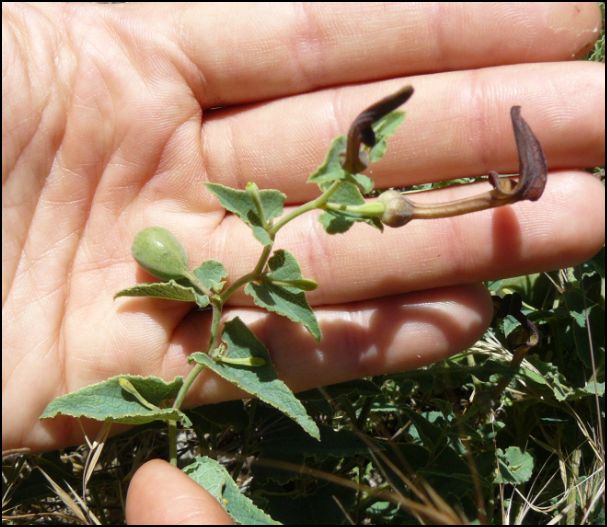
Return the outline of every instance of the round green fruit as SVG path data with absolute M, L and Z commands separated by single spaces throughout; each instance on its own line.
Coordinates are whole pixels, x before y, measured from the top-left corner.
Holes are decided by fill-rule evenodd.
M 144 269 L 157 278 L 167 280 L 183 278 L 188 272 L 188 261 L 186 253 L 184 249 L 176 238 L 166 229 L 159 227 L 149 227 L 139 232 L 136 236 L 132 246 L 132 254 L 135 259 Z

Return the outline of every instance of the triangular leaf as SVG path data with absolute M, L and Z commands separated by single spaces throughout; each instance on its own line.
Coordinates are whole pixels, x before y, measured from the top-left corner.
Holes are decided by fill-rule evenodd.
M 227 273 L 224 267 L 220 262 L 213 260 L 208 260 L 201 264 L 200 266 L 193 270 L 194 275 L 198 278 L 206 289 L 216 292 L 220 292 L 225 284 L 225 278 L 227 277 Z
M 286 250 L 278 250 L 273 253 L 271 258 L 269 259 L 268 264 L 270 271 L 267 276 L 279 280 L 293 280 L 303 278 L 300 268 L 294 256 Z
M 215 194 L 224 208 L 236 214 L 246 223 L 251 227 L 256 238 L 264 245 L 272 244 L 272 240 L 266 229 L 260 216 L 255 202 L 250 193 L 215 183 L 206 183 L 207 188 Z M 284 202 L 286 196 L 282 193 L 276 190 L 262 190 L 258 192 L 266 222 L 282 214 Z
M 329 234 L 339 234 L 344 233 L 349 230 L 356 220 L 349 215 L 334 211 L 325 211 L 318 218 L 325 231 Z
M 279 314 L 288 318 L 294 322 L 303 324 L 318 342 L 321 337 L 321 333 L 315 316 L 307 301 L 303 292 L 294 293 L 292 288 L 284 287 L 269 283 L 265 283 L 257 284 L 251 282 L 245 286 L 244 292 L 253 298 L 255 304 L 269 311 Z
M 197 303 L 199 307 L 203 308 L 209 305 L 209 300 L 207 296 L 197 293 L 192 287 L 184 286 L 171 279 L 169 282 L 142 283 L 132 287 L 124 289 L 115 294 L 114 298 L 127 296 L 136 297 L 149 297 L 180 301 Z
M 306 288 L 295 287 L 295 284 L 286 285 L 274 283 L 265 280 L 261 283 L 249 283 L 245 288 L 245 293 L 251 296 L 257 305 L 266 309 L 284 316 L 295 322 L 303 324 L 317 340 L 320 340 L 320 329 L 314 313 L 310 307 L 303 292 Z M 268 262 L 269 272 L 267 276 L 271 279 L 285 281 L 303 279 L 301 271 L 295 257 L 283 249 L 275 252 Z
M 197 457 L 195 461 L 183 469 L 185 473 L 210 493 L 236 522 L 243 525 L 249 525 L 280 524 L 256 506 L 248 497 L 241 493 L 238 486 L 224 467 L 215 460 L 206 456 Z
M 386 115 L 377 121 L 372 126 L 377 140 L 387 139 L 393 135 L 405 119 L 405 112 L 396 110 Z
M 268 265 L 271 271 L 263 277 L 263 281 L 268 281 L 277 285 L 281 285 L 292 292 L 307 291 L 316 289 L 317 285 L 313 280 L 306 279 L 302 276 L 300 268 L 294 256 L 285 250 L 277 250 L 269 260 Z
M 374 188 L 372 179 L 362 174 L 351 175 L 343 169 L 342 163 L 346 150 L 346 136 L 340 136 L 333 140 L 323 164 L 308 178 L 308 182 L 317 184 L 323 192 L 335 181 L 348 181 L 354 184 L 365 194 L 369 193 Z M 394 134 L 399 125 L 403 122 L 405 114 L 399 110 L 388 114 L 373 124 L 376 143 L 368 152 L 368 163 L 375 162 L 382 158 L 385 153 L 387 145 L 387 139 Z
M 363 194 L 368 194 L 374 189 L 374 184 L 373 180 L 369 177 L 363 174 L 353 174 L 352 179 L 359 189 Z
M 321 190 L 325 190 L 335 181 L 344 180 L 348 177 L 348 173 L 343 169 L 341 164 L 342 160 L 342 156 L 345 152 L 346 148 L 346 138 L 342 135 L 333 140 L 328 152 L 325 160 L 321 166 L 308 178 L 308 182 L 317 184 Z
M 388 114 L 379 120 L 372 126 L 375 133 L 376 143 L 371 149 L 368 155 L 369 162 L 375 162 L 381 159 L 385 154 L 387 147 L 387 139 L 395 133 L 397 129 L 404 120 L 405 116 L 405 113 L 401 111 L 395 111 Z
M 348 181 L 344 181 L 332 195 L 329 201 L 333 203 L 336 203 L 344 205 L 361 205 L 365 203 L 365 200 L 356 185 Z
M 170 408 L 162 408 L 163 403 L 167 403 L 175 398 L 183 383 L 183 377 L 177 377 L 169 383 L 157 377 L 152 376 L 146 377 L 131 375 L 120 375 L 56 398 L 45 409 L 40 418 L 51 418 L 61 414 L 77 418 L 85 417 L 101 421 L 109 420 L 117 423 L 130 424 L 143 424 L 158 420 L 181 420 L 184 415 L 181 411 Z M 145 400 L 159 409 L 153 409 L 145 406 L 134 396 L 123 388 L 120 383 L 120 379 L 127 379 Z
M 191 355 L 191 359 L 207 367 L 242 390 L 253 395 L 287 415 L 300 425 L 309 434 L 318 440 L 319 432 L 317 425 L 308 415 L 305 409 L 289 388 L 278 378 L 273 368 L 270 355 L 265 347 L 238 317 L 237 317 L 224 325 L 223 340 L 227 346 L 227 357 L 236 359 L 259 358 L 266 363 L 262 366 L 253 367 L 247 366 L 238 366 L 214 360 L 205 353 L 197 352 Z

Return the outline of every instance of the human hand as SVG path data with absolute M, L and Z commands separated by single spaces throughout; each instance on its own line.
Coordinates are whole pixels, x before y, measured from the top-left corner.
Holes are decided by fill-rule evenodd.
M 407 107 L 408 117 L 373 176 L 380 188 L 488 173 L 489 168 L 511 173 L 517 166 L 508 109 L 517 103 L 543 144 L 552 173 L 542 200 L 446 220 L 418 221 L 381 235 L 363 225 L 341 236 L 328 237 L 309 214 L 282 230 L 276 244 L 292 251 L 321 286 L 310 295 L 325 337 L 319 345 L 295 325 L 249 307 L 244 296 L 235 297 L 229 316 L 239 314 L 268 346 L 281 377 L 295 390 L 359 377 L 417 367 L 455 353 L 477 340 L 491 319 L 491 304 L 480 280 L 572 265 L 591 256 L 604 243 L 604 188 L 592 177 L 574 169 L 604 162 L 604 66 L 595 63 L 553 62 L 582 55 L 595 38 L 600 16 L 596 5 L 499 5 L 488 11 L 472 6 L 296 6 L 276 4 L 271 7 L 204 5 L 10 5 L 3 5 L 3 448 L 49 449 L 82 441 L 80 429 L 73 419 L 37 420 L 45 406 L 55 397 L 120 373 L 155 374 L 167 379 L 188 372 L 187 357 L 207 340 L 208 316 L 178 304 L 151 300 L 112 301 L 115 291 L 147 278 L 129 255 L 134 233 L 153 224 L 173 230 L 196 263 L 211 258 L 224 262 L 232 279 L 249 271 L 260 250 L 247 228 L 224 211 L 201 183 L 211 181 L 237 186 L 249 181 L 286 192 L 291 206 L 311 198 L 316 190 L 304 182 L 323 157 L 331 137 L 345 132 L 352 118 L 366 105 L 408 82 L 417 90 Z M 204 374 L 190 394 L 189 404 L 216 402 L 237 395 L 230 386 Z M 441 202 L 477 189 L 438 190 L 426 199 Z

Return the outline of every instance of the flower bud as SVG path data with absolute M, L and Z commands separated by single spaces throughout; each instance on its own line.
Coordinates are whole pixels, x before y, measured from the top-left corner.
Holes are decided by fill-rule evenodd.
M 381 194 L 378 199 L 380 202 L 384 203 L 385 207 L 384 212 L 381 218 L 382 223 L 390 227 L 399 227 L 404 225 L 412 219 L 413 211 L 413 206 L 412 202 L 399 192 L 394 190 L 390 190 Z

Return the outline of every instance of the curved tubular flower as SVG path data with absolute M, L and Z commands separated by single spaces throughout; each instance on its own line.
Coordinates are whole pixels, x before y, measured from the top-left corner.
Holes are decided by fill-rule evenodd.
M 407 85 L 396 92 L 380 100 L 367 108 L 357 116 L 350 127 L 347 138 L 347 147 L 345 159 L 342 165 L 345 170 L 352 174 L 360 173 L 367 168 L 367 162 L 360 157 L 360 147 L 362 143 L 369 147 L 375 146 L 376 142 L 375 134 L 371 125 L 406 102 L 413 94 L 414 90 L 411 85 Z
M 392 213 L 384 223 L 389 226 L 399 226 L 413 219 L 429 219 L 453 216 L 515 203 L 524 200 L 536 201 L 542 195 L 547 179 L 547 164 L 539 141 L 527 123 L 521 116 L 521 106 L 512 106 L 511 111 L 511 117 L 519 160 L 519 172 L 518 181 L 514 185 L 514 180 L 509 178 L 500 178 L 494 170 L 489 173 L 489 180 L 494 188 L 488 192 L 462 199 L 449 202 L 430 204 L 413 202 L 401 194 L 392 198 L 396 202 L 389 207 L 390 201 L 386 204 L 386 210 L 390 209 Z M 393 211 L 402 210 L 406 218 L 400 218 Z

